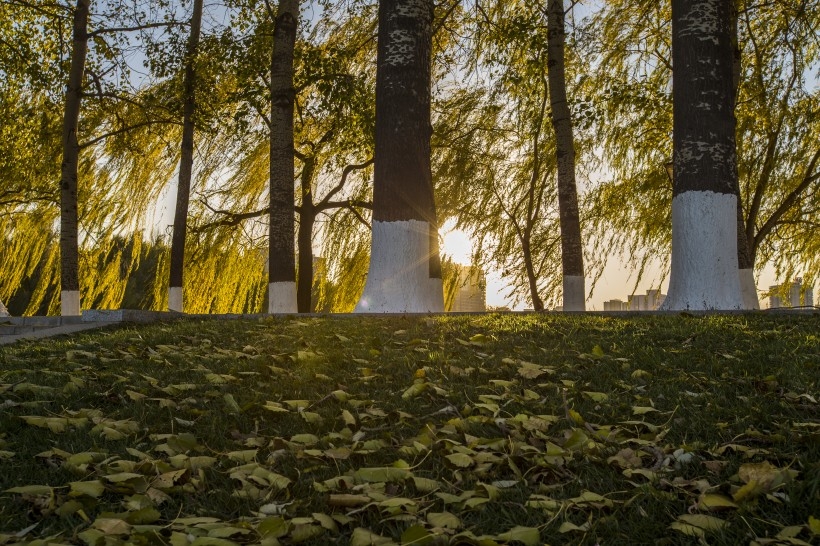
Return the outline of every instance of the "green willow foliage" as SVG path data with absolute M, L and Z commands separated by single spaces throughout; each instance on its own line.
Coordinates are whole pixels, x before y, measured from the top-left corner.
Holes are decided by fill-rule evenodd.
M 798 272 L 811 279 L 820 273 L 817 232 L 820 209 L 820 86 L 817 79 L 818 47 L 817 30 L 820 26 L 820 2 L 791 0 L 757 3 L 738 0 L 738 40 L 742 57 L 736 114 L 738 118 L 738 166 L 747 237 L 758 271 L 765 263 L 773 263 L 781 276 L 789 277 Z M 587 194 L 586 210 L 590 211 L 598 252 L 624 256 L 636 264 L 640 274 L 650 260 L 666 261 L 670 248 L 671 185 L 664 167 L 671 158 L 672 145 L 671 58 L 671 16 L 667 2 L 611 0 L 596 13 L 585 30 L 583 48 L 596 69 L 584 91 L 594 105 L 594 128 L 609 171 L 597 189 Z
M 436 9 L 433 71 L 433 169 L 440 222 L 452 219 L 480 244 L 474 262 L 500 268 L 520 301 L 532 290 L 524 257 L 531 256 L 536 290 L 549 304 L 557 301 L 560 289 L 560 247 L 555 190 L 554 142 L 545 92 L 547 30 L 540 4 L 515 0 L 439 3 Z M 153 208 L 164 203 L 179 160 L 183 33 L 174 30 L 92 40 L 79 139 L 82 147 L 79 183 L 82 307 L 165 309 L 168 250 L 164 233 L 154 234 Z M 567 48 L 568 90 L 576 132 L 588 277 L 596 278 L 608 258 L 626 257 L 640 273 L 651 260 L 669 255 L 671 188 L 664 166 L 671 157 L 671 28 L 668 2 L 610 0 L 598 3 L 587 20 L 571 18 Z M 191 312 L 256 312 L 264 310 L 269 131 L 266 122 L 271 26 L 266 4 L 260 0 L 231 1 L 204 29 L 197 71 L 203 100 L 196 116 L 197 140 L 186 265 L 185 302 Z M 742 68 L 737 109 L 740 178 L 747 232 L 758 266 L 773 262 L 783 277 L 798 273 L 810 279 L 820 272 L 820 102 L 818 83 L 820 0 L 778 0 L 755 3 L 738 1 Z M 53 314 L 59 311 L 58 196 L 61 109 L 70 40 L 70 3 L 0 1 L 0 117 L 8 122 L 0 125 L 0 298 L 16 314 Z M 368 162 L 373 152 L 376 0 L 327 0 L 317 3 L 297 43 L 296 207 L 307 193 L 319 203 L 339 181 L 346 166 Z M 351 312 L 362 290 L 369 262 L 371 167 L 353 171 L 332 200 L 340 205 L 318 214 L 312 236 L 320 258 L 314 261 L 314 307 L 320 311 Z M 130 49 L 144 52 L 149 73 L 134 91 L 125 55 Z M 124 22 L 101 1 L 92 28 Z M 444 260 L 445 285 L 452 284 L 454 267 Z

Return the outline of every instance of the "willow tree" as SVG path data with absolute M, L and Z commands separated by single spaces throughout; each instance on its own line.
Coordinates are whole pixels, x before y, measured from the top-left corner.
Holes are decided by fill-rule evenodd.
M 194 131 L 195 127 L 194 116 L 196 109 L 196 64 L 200 38 L 203 6 L 203 0 L 194 0 L 192 15 L 190 21 L 190 32 L 186 49 L 184 64 L 183 95 L 183 121 L 181 149 L 171 250 L 168 301 L 168 310 L 181 312 L 184 310 L 183 291 L 184 261 L 187 230 L 188 213 L 194 157 Z
M 820 270 L 813 217 L 820 205 L 820 192 L 814 191 L 820 170 L 817 157 L 820 128 L 816 114 L 820 97 L 807 76 L 820 51 L 812 45 L 820 19 L 820 1 L 779 0 L 770 3 L 742 4 L 737 19 L 737 46 L 734 70 L 738 85 L 735 111 L 738 122 L 736 136 L 740 198 L 738 233 L 738 257 L 742 284 L 746 287 L 744 308 L 754 307 L 756 296 L 749 269 L 758 271 L 769 262 L 783 277 L 801 273 L 806 277 L 815 277 Z M 585 36 L 585 51 L 597 68 L 584 83 L 596 131 L 601 137 L 603 157 L 613 174 L 590 191 L 586 208 L 592 212 L 591 225 L 597 242 L 596 253 L 610 256 L 621 255 L 641 276 L 646 266 L 655 259 L 666 261 L 671 244 L 670 216 L 672 192 L 664 165 L 672 154 L 672 104 L 670 90 L 672 67 L 668 4 L 649 1 L 610 0 L 596 13 Z M 744 259 L 744 241 L 749 251 Z
M 743 308 L 738 271 L 737 250 L 737 173 L 733 84 L 733 53 L 731 43 L 729 2 L 724 0 L 672 0 L 672 47 L 675 76 L 673 81 L 674 129 L 674 169 L 672 211 L 672 249 L 669 293 L 661 307 L 668 310 L 685 309 L 706 310 Z
M 90 0 L 78 0 L 73 14 L 72 49 L 65 100 L 62 141 L 63 155 L 61 171 L 60 194 L 61 218 L 60 223 L 61 263 L 61 312 L 63 316 L 80 315 L 79 255 L 77 189 L 79 156 L 80 148 L 78 137 L 84 71 L 88 49 L 88 25 Z
M 548 0 L 548 74 L 552 125 L 555 133 L 558 196 L 561 236 L 563 287 L 563 311 L 585 311 L 585 286 L 582 241 L 575 172 L 576 164 L 575 142 L 570 108 L 567 100 L 565 62 L 565 40 L 566 32 L 564 0 Z
M 270 198 L 269 253 L 269 313 L 292 313 L 297 311 L 294 236 L 295 223 L 294 212 L 294 158 L 293 123 L 295 94 L 293 81 L 294 67 L 294 50 L 299 12 L 298 0 L 280 0 L 275 18 L 270 80 L 271 113 L 270 118 Z
M 443 291 L 438 245 L 437 219 L 433 194 L 430 142 L 431 132 L 430 118 L 431 62 L 434 5 L 432 0 L 382 0 L 379 4 L 379 16 L 376 89 L 375 167 L 374 178 L 372 240 L 369 270 L 363 294 L 356 307 L 356 312 L 443 312 Z

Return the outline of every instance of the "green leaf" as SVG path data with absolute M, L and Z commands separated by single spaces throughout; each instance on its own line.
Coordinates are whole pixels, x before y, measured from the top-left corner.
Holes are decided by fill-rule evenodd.
M 462 524 L 459 518 L 450 512 L 431 512 L 427 514 L 427 522 L 434 527 L 448 529 L 453 529 L 453 530 L 461 528 Z
M 5 490 L 3 492 L 37 496 L 50 495 L 53 493 L 53 488 L 49 486 L 45 485 L 29 485 L 25 486 L 14 487 Z
M 276 516 L 263 519 L 257 527 L 257 530 L 262 537 L 266 537 L 277 538 L 285 536 L 289 530 L 289 523 L 281 517 Z
M 232 394 L 228 393 L 223 396 L 224 400 L 229 413 L 234 414 L 240 414 L 241 410 L 238 404 Z
M 606 393 L 600 392 L 583 391 L 584 396 L 585 395 L 595 402 L 599 403 L 608 400 L 609 396 Z
M 811 532 L 815 535 L 820 535 L 820 518 L 816 518 L 812 516 L 809 516 L 808 521 L 808 527 Z
M 430 532 L 421 525 L 413 525 L 405 530 L 402 534 L 400 540 L 402 545 L 424 545 L 432 542 L 433 536 Z
M 69 484 L 71 492 L 70 496 L 83 496 L 83 495 L 95 498 L 99 497 L 105 490 L 104 484 L 99 480 L 94 480 L 92 481 L 84 481 L 70 482 Z
M 474 460 L 469 455 L 462 453 L 452 453 L 454 454 L 447 455 L 446 458 L 452 464 L 457 467 L 462 468 L 468 468 L 474 464 Z
M 379 546 L 396 544 L 391 539 L 378 535 L 367 529 L 359 527 L 354 530 L 351 536 L 349 546 Z
M 497 535 L 497 538 L 506 542 L 517 541 L 522 543 L 526 546 L 539 546 L 541 543 L 539 530 L 536 528 L 517 526 L 504 533 Z
M 392 482 L 401 481 L 410 477 L 412 473 L 405 469 L 390 467 L 373 467 L 371 468 L 363 468 L 355 471 L 353 475 L 355 480 L 360 483 L 375 482 Z

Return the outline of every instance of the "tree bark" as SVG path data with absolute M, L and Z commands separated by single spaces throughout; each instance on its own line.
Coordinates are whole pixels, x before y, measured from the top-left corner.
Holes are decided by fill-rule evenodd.
M 737 225 L 737 176 L 733 82 L 734 63 L 731 41 L 729 0 L 672 0 L 673 31 L 673 64 L 675 68 L 673 84 L 674 129 L 673 133 L 674 163 L 672 217 L 672 258 L 669 293 L 662 308 L 703 310 L 740 309 L 743 305 L 738 272 Z
M 291 313 L 297 311 L 294 236 L 295 225 L 294 208 L 295 201 L 294 188 L 294 155 L 293 124 L 295 93 L 293 81 L 294 73 L 294 51 L 300 3 L 296 0 L 280 0 L 275 20 L 273 49 L 271 57 L 270 181 L 269 270 L 269 313 Z
M 301 187 L 302 193 L 301 202 L 298 208 L 299 216 L 299 224 L 297 234 L 298 255 L 297 298 L 298 313 L 309 313 L 313 311 L 312 304 L 313 266 L 312 237 L 317 211 L 313 199 L 312 184 L 316 163 L 315 156 L 305 156 L 301 176 Z
M 744 309 L 760 309 L 758 296 L 754 278 L 754 257 L 751 251 L 751 244 L 747 236 L 747 231 L 737 169 L 735 169 L 734 183 L 737 199 L 737 243 L 739 275 Z M 729 0 L 730 18 L 730 45 L 732 53 L 732 111 L 735 112 L 739 95 L 740 85 L 742 74 L 742 52 L 739 45 L 738 12 L 737 0 Z
M 199 45 L 203 5 L 203 0 L 194 0 L 190 34 L 186 50 L 183 90 L 183 124 L 180 161 L 173 232 L 171 248 L 169 283 L 169 310 L 182 312 L 184 308 L 183 296 L 184 258 L 187 233 L 187 221 L 191 186 L 194 146 L 194 115 L 196 108 L 196 63 Z
M 63 158 L 61 166 L 60 196 L 61 200 L 60 243 L 61 261 L 61 312 L 63 316 L 80 314 L 80 291 L 78 264 L 78 201 L 77 197 L 78 179 L 79 144 L 77 136 L 82 98 L 82 85 L 88 46 L 88 22 L 90 6 L 90 0 L 77 0 L 73 21 L 73 43 L 65 103 L 62 138 Z
M 544 304 L 538 292 L 537 280 L 535 272 L 529 240 L 529 236 L 527 235 L 525 240 L 522 240 L 522 248 L 526 272 L 531 295 L 531 299 L 534 311 L 544 311 Z
M 379 19 L 376 86 L 376 111 L 373 234 L 370 267 L 363 296 L 355 309 L 360 312 L 412 312 L 443 311 L 443 294 L 438 246 L 437 220 L 432 183 L 430 139 L 431 135 L 430 112 L 432 25 L 434 4 L 432 0 L 380 0 L 379 5 Z
M 575 172 L 576 155 L 571 115 L 567 99 L 565 69 L 565 13 L 563 0 L 549 0 L 548 15 L 548 75 L 552 123 L 556 137 L 557 179 L 559 212 L 561 236 L 564 311 L 585 311 L 585 297 L 583 251 Z

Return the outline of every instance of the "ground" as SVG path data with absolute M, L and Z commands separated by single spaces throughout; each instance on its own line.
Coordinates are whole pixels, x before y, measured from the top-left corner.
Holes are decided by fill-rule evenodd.
M 507 544 L 811 544 L 820 538 L 820 315 L 617 316 L 517 314 L 417 317 L 325 317 L 221 321 L 196 319 L 162 324 L 118 327 L 73 336 L 0 346 L 0 543 L 22 542 L 96 544 Z

